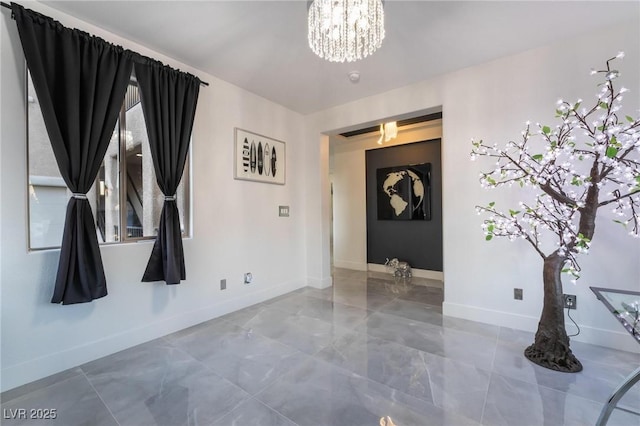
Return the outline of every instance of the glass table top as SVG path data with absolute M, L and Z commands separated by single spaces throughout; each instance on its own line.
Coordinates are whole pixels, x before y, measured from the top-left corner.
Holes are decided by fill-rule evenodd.
M 623 326 L 635 339 L 640 344 L 640 292 L 636 292 L 630 291 L 596 287 L 590 287 L 597 297 L 618 320 Z

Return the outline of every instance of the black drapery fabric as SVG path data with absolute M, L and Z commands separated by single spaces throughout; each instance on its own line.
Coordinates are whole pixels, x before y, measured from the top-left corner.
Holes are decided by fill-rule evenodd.
M 200 80 L 192 75 L 175 70 L 156 62 L 135 63 L 135 74 L 138 82 L 157 182 L 165 197 L 157 237 L 146 269 L 141 281 L 164 281 L 168 284 L 177 284 L 186 278 L 183 248 L 179 215 L 175 195 L 182 176 L 189 147 L 199 90 Z
M 130 77 L 133 62 L 130 53 L 101 39 L 78 30 L 68 28 L 50 18 L 16 4 L 12 3 L 12 13 L 16 22 L 21 42 L 56 160 L 62 177 L 74 195 L 68 202 L 59 263 L 52 303 L 68 304 L 88 302 L 107 295 L 106 283 L 91 206 L 86 196 L 95 179 L 111 138 Z

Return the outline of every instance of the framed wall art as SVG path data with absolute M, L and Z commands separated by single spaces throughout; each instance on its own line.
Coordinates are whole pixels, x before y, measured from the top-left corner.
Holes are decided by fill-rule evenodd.
M 376 169 L 378 220 L 431 220 L 431 193 L 430 183 L 431 163 L 383 168 Z
M 284 185 L 285 184 L 286 168 L 285 142 L 277 140 L 241 129 L 235 127 L 235 153 L 234 178 L 237 179 Z

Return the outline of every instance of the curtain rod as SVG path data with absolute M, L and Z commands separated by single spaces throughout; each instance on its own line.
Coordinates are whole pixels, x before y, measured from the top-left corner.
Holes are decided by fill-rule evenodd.
M 11 5 L 7 3 L 3 2 L 0 1 L 0 6 L 4 7 L 11 10 Z M 200 80 L 200 84 L 205 86 L 209 86 L 209 83 L 204 81 Z M 137 52 L 133 52 L 140 56 L 144 58 L 147 58 L 146 56 L 139 54 Z M 151 59 L 157 62 L 158 61 L 152 58 L 149 58 L 150 59 Z

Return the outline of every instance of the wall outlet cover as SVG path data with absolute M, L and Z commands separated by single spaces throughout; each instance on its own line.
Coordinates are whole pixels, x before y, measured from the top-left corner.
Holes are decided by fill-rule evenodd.
M 577 307 L 577 295 L 565 294 L 563 295 L 564 299 L 564 308 L 572 309 L 576 309 Z
M 517 300 L 523 300 L 523 289 L 519 288 L 514 288 L 514 299 Z

